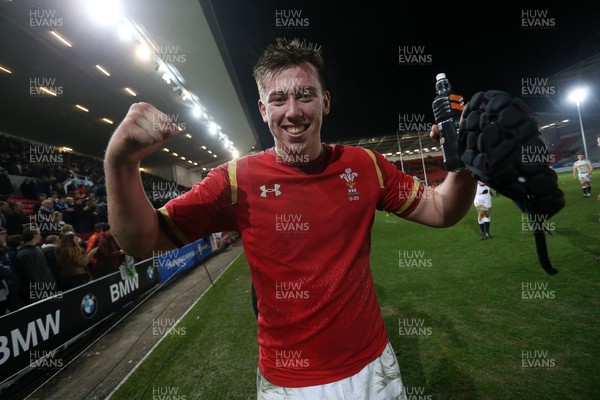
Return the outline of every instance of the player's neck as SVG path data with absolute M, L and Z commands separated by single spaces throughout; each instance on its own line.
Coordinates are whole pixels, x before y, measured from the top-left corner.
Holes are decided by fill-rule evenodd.
M 309 148 L 292 148 L 280 145 L 282 144 L 275 143 L 273 149 L 276 155 L 283 160 L 291 164 L 306 164 L 316 160 L 324 153 L 324 145 L 320 143 L 314 145 Z

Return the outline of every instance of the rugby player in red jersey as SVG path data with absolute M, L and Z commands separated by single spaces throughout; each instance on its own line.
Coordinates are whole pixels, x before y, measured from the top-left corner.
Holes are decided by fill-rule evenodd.
M 475 194 L 476 181 L 467 171 L 449 172 L 443 183 L 432 189 L 399 170 L 379 153 L 359 147 L 326 144 L 321 141 L 322 121 L 330 111 L 330 95 L 323 82 L 324 61 L 319 46 L 306 41 L 279 39 L 267 48 L 253 70 L 259 93 L 258 108 L 274 139 L 274 146 L 261 152 L 230 161 L 216 168 L 189 191 L 157 210 L 148 201 L 140 180 L 139 165 L 143 159 L 161 148 L 165 140 L 178 132 L 174 123 L 159 131 L 153 122 L 166 116 L 148 103 L 135 103 L 111 137 L 105 156 L 106 182 L 110 207 L 109 222 L 120 245 L 128 254 L 146 258 L 155 250 L 174 249 L 213 232 L 236 231 L 240 233 L 257 296 L 259 357 L 257 372 L 257 397 L 261 400 L 288 399 L 342 399 L 381 400 L 406 398 L 397 359 L 388 339 L 375 291 L 370 268 L 370 234 L 376 210 L 386 211 L 413 222 L 434 227 L 449 227 L 461 220 L 469 210 Z M 434 124 L 432 137 L 438 132 Z

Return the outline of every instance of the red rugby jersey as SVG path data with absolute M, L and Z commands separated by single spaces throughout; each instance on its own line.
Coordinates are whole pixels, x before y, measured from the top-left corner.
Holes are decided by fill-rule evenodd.
M 236 231 L 240 233 L 258 300 L 258 316 L 259 370 L 268 381 L 281 387 L 300 387 L 324 384 L 346 378 L 358 372 L 381 354 L 388 341 L 374 287 L 370 267 L 370 234 L 376 210 L 384 210 L 407 216 L 417 206 L 424 187 L 411 176 L 404 174 L 378 153 L 359 147 L 323 144 L 324 151 L 318 159 L 303 166 L 292 166 L 271 149 L 221 165 L 186 193 L 170 201 L 158 211 L 161 220 L 171 238 L 180 246 L 213 232 Z

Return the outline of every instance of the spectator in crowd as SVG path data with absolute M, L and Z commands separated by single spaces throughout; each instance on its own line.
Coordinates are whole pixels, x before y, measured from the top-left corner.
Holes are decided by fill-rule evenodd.
M 75 232 L 75 231 L 74 227 L 70 224 L 64 224 L 61 229 L 59 236 L 61 236 L 65 234 L 66 233 L 71 232 Z
M 8 312 L 9 308 L 9 298 L 10 290 L 8 284 L 7 278 L 9 277 L 11 272 L 9 267 L 2 263 L 2 260 L 0 260 L 0 317 L 4 315 Z
M 99 213 L 96 207 L 97 201 L 96 199 L 84 199 L 84 204 L 81 216 L 78 227 L 79 228 L 75 230 L 80 233 L 84 232 L 88 233 L 93 231 L 94 225 L 98 222 L 100 222 L 99 217 Z
M 8 254 L 10 260 L 14 267 L 16 261 L 16 256 L 18 249 L 23 243 L 21 234 L 16 235 L 8 235 L 6 239 L 6 250 Z
M 102 231 L 98 239 L 98 249 L 96 253 L 96 269 L 98 277 L 104 276 L 111 273 L 118 271 L 120 266 L 125 261 L 125 253 L 119 246 L 111 232 L 109 224 L 103 224 Z
M 20 159 L 16 158 L 12 159 L 10 164 L 8 168 L 10 174 L 15 175 L 22 176 L 24 171 L 23 170 L 22 165 Z M 35 194 L 32 182 L 29 182 L 32 184 L 31 187 L 31 194 L 34 196 L 29 199 L 35 199 L 34 192 Z
M 48 198 L 52 200 L 53 202 L 53 207 L 57 202 L 58 204 L 59 199 L 59 195 L 57 191 L 54 190 L 50 192 Z
M 12 183 L 9 176 L 8 175 L 8 171 L 4 168 L 0 168 L 0 198 L 7 199 L 13 192 L 14 191 Z
M 21 193 L 25 199 L 32 200 L 36 200 L 35 184 L 31 178 L 25 178 L 21 184 L 19 188 Z
M 9 165 L 10 157 L 9 153 L 8 153 L 4 151 L 0 153 L 0 170 L 3 169 L 7 170 Z M 0 147 L 1 145 L 3 149 L 5 146 L 2 139 L 3 137 L 4 136 L 0 136 Z
M 22 306 L 19 295 L 20 287 L 20 282 L 12 261 L 10 253 L 10 249 L 7 245 L 7 235 L 5 231 L 0 231 L 0 317 L 8 312 L 14 311 Z
M 28 227 L 23 230 L 22 235 L 23 244 L 18 249 L 16 257 L 16 264 L 17 270 L 20 275 L 22 284 L 22 299 L 27 305 L 43 299 L 56 293 L 57 287 L 56 279 L 49 268 L 45 257 L 39 245 L 41 239 L 41 235 L 39 231 L 33 227 Z
M 23 208 L 23 204 L 17 201 L 9 203 L 9 212 L 7 218 L 7 235 L 20 235 L 25 227 L 30 223 L 29 219 L 24 213 Z
M 49 268 L 57 280 L 59 277 L 59 272 L 57 263 L 56 258 L 56 248 L 60 241 L 60 236 L 52 234 L 47 236 L 44 240 L 44 242 L 41 247 L 43 253 L 46 259 Z
M 37 202 L 34 206 L 33 210 L 32 210 L 34 215 L 38 215 L 37 214 L 39 210 L 42 206 L 43 202 L 48 198 L 47 194 L 42 192 L 37 192 L 36 196 L 37 198 Z
M 23 243 L 21 239 L 21 235 L 15 235 L 3 237 L 0 232 L 0 259 L 4 260 L 3 263 L 10 266 L 10 276 L 7 280 L 9 290 L 8 299 L 8 306 L 9 312 L 15 311 L 24 306 L 21 296 L 21 277 L 16 266 L 17 250 Z
M 36 222 L 40 228 L 40 232 L 44 238 L 48 235 L 52 233 L 53 213 L 54 209 L 54 205 L 52 200 L 45 198 L 41 203 L 41 205 L 37 211 L 36 216 Z
M 4 230 L 8 230 L 8 223 L 9 205 L 8 203 L 4 201 L 0 201 L 0 228 Z
M 51 221 L 52 221 L 50 225 L 49 234 L 54 235 L 59 235 L 62 229 L 62 228 L 65 224 L 62 213 L 58 211 L 53 211 L 52 214 Z
M 106 189 L 104 183 L 103 185 L 104 179 L 103 175 L 102 177 L 96 180 L 97 181 L 97 185 L 96 192 L 97 197 L 102 198 L 106 198 Z
M 93 257 L 98 248 L 92 249 L 89 253 L 84 254 L 81 244 L 81 240 L 74 232 L 69 232 L 60 237 L 60 242 L 56 249 L 56 258 L 59 274 L 59 280 L 62 290 L 68 290 L 89 282 L 92 278 L 87 266 L 90 258 Z
M 96 209 L 98 222 L 104 223 L 108 222 L 108 208 L 106 202 L 106 198 L 104 197 L 99 197 L 96 204 Z
M 68 194 L 64 187 L 63 183 L 59 181 L 57 181 L 54 186 L 57 193 L 58 193 L 59 197 L 59 198 L 67 195 Z
M 90 253 L 93 249 L 98 247 L 98 242 L 103 230 L 103 228 L 106 223 L 105 222 L 101 222 L 94 225 L 94 232 L 90 236 L 86 242 L 86 246 L 85 253 L 86 255 Z M 97 270 L 97 260 L 95 256 L 92 256 L 89 260 L 88 267 L 92 275 L 93 280 L 99 276 Z
M 81 195 L 76 195 L 76 197 L 73 206 L 74 211 L 71 216 L 73 220 L 69 223 L 72 224 L 76 232 L 84 232 L 85 220 L 84 200 Z
M 75 225 L 76 217 L 76 212 L 75 199 L 71 196 L 67 196 L 65 201 L 66 207 L 66 208 L 63 212 L 63 220 L 64 220 L 66 224 Z
M 67 203 L 67 198 L 66 196 L 62 196 L 58 198 L 58 199 L 54 204 L 54 210 L 57 211 L 61 212 L 63 215 L 69 207 Z
M 41 179 L 37 179 L 35 183 L 35 192 L 37 193 L 41 193 L 46 194 L 47 198 L 52 190 L 52 186 L 50 182 L 50 179 L 46 174 L 42 175 Z

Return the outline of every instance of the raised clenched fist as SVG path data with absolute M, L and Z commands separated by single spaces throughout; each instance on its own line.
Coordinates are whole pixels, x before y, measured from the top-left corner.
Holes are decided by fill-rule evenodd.
M 148 103 L 141 102 L 132 104 L 127 114 L 115 131 L 110 139 L 106 154 L 106 158 L 114 161 L 123 162 L 139 163 L 146 157 L 157 151 L 163 144 L 165 140 L 174 135 L 181 130 L 167 115 Z

